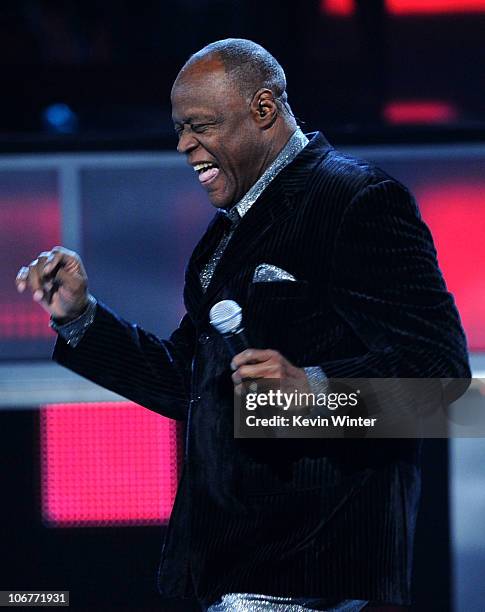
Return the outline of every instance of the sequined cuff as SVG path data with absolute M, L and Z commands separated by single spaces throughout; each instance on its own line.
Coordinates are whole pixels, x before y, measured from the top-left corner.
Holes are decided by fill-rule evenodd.
M 307 376 L 310 387 L 312 393 L 316 394 L 321 393 L 326 393 L 328 385 L 328 381 L 327 377 L 323 371 L 318 365 L 314 367 L 305 367 L 304 369 Z
M 82 314 L 75 319 L 64 324 L 56 323 L 51 316 L 50 327 L 56 331 L 66 342 L 70 347 L 75 348 L 79 343 L 87 330 L 93 322 L 96 310 L 97 302 L 93 295 L 88 295 L 88 305 Z

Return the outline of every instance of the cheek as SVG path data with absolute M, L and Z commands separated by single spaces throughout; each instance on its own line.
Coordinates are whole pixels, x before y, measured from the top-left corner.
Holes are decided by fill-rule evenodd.
M 234 151 L 226 147 L 221 147 L 219 150 L 218 158 L 221 169 L 222 168 L 224 175 L 226 179 L 232 182 L 236 180 L 239 172 L 237 171 L 239 170 L 237 160 L 237 156 Z
M 235 177 L 241 177 L 247 174 L 254 162 L 256 156 L 253 153 L 253 148 L 247 146 L 248 143 L 243 142 L 230 148 L 226 147 L 222 153 L 224 164 L 228 171 Z

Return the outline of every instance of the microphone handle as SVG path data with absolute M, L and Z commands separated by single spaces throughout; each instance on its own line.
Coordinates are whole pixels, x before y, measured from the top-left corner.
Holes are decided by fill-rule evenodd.
M 225 341 L 230 354 L 231 358 L 241 352 L 250 347 L 250 345 L 247 337 L 245 334 L 244 328 L 240 328 L 239 330 L 233 333 L 222 334 Z

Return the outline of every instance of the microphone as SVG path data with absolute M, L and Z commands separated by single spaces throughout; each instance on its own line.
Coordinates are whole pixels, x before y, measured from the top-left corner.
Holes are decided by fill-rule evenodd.
M 215 304 L 211 309 L 209 315 L 211 325 L 223 336 L 231 356 L 233 357 L 250 346 L 243 327 L 242 326 L 242 310 L 238 303 L 232 300 L 224 300 Z

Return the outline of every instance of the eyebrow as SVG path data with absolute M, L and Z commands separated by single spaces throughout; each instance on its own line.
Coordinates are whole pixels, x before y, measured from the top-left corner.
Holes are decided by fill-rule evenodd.
M 191 116 L 184 118 L 180 120 L 175 120 L 173 117 L 172 120 L 174 126 L 180 126 L 186 124 L 190 125 L 197 124 L 203 122 L 217 122 L 217 118 L 213 115 L 203 115 L 197 116 Z

